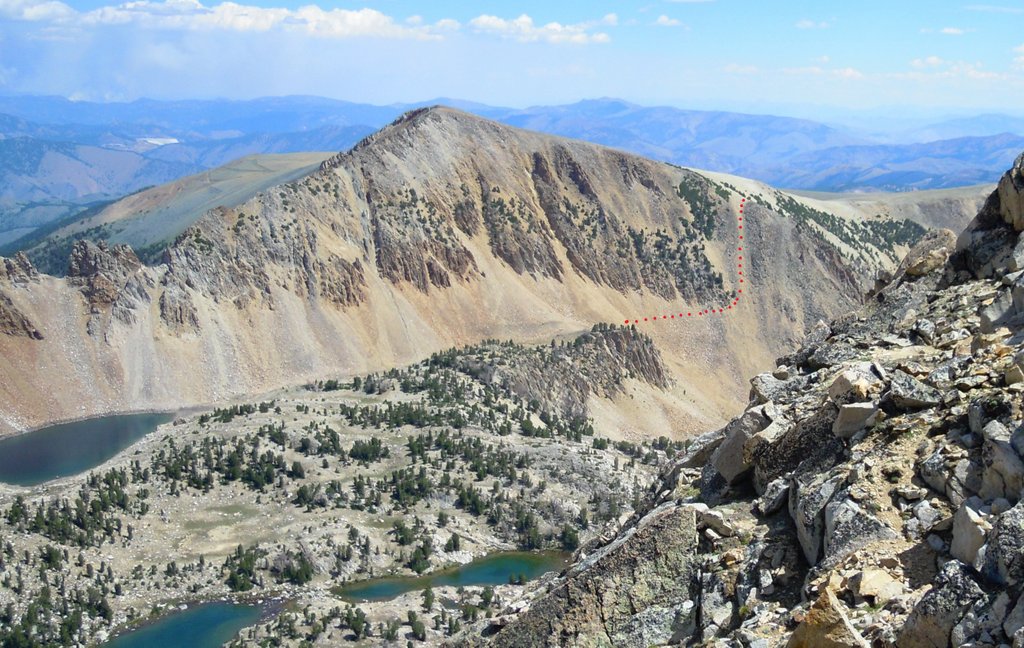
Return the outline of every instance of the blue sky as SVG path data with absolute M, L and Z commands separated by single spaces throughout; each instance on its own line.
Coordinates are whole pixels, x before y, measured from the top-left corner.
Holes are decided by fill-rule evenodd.
M 1024 112 L 1024 0 L 991 4 L 929 1 L 833 3 L 714 0 L 453 2 L 437 1 L 291 2 L 287 0 L 135 0 L 124 4 L 114 0 L 0 0 L 0 92 L 53 94 L 96 100 L 128 100 L 136 98 L 241 98 L 287 94 L 309 94 L 376 103 L 407 102 L 445 96 L 509 106 L 560 103 L 611 95 L 639 103 L 797 114 L 878 109 L 933 113 Z

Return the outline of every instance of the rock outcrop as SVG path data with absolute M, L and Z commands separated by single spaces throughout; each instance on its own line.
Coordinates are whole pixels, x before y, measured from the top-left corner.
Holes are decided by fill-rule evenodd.
M 694 510 L 666 505 L 652 511 L 637 524 L 568 571 L 561 582 L 493 638 L 488 645 L 512 648 L 530 648 L 565 645 L 636 648 L 677 643 L 694 632 L 698 611 L 693 596 L 697 542 L 697 527 Z
M 1024 156 L 1020 157 L 955 247 L 950 232 L 927 236 L 861 310 L 814 328 L 800 349 L 778 360 L 776 371 L 753 378 L 748 409 L 723 428 L 695 439 L 653 487 L 649 501 L 622 527 L 608 548 L 588 547 L 575 565 L 513 621 L 488 629 L 497 645 L 513 645 L 523 627 L 550 629 L 545 646 L 610 645 L 607 632 L 592 642 L 579 633 L 558 634 L 557 620 L 593 614 L 604 628 L 640 623 L 642 609 L 598 608 L 563 595 L 578 583 L 607 578 L 628 590 L 630 575 L 612 574 L 605 553 L 675 512 L 694 511 L 699 540 L 683 562 L 695 570 L 686 588 L 637 580 L 640 591 L 660 591 L 662 597 L 644 601 L 644 609 L 676 610 L 693 601 L 696 611 L 690 635 L 667 638 L 662 622 L 651 622 L 648 645 L 799 646 L 938 648 L 949 646 L 1024 646 L 1024 386 L 1019 369 L 1024 346 L 1024 307 L 1013 300 L 1022 277 L 1014 256 L 1022 247 Z
M 16 337 L 22 337 L 31 340 L 43 340 L 43 335 L 31 321 L 16 305 L 13 300 L 6 292 L 23 286 L 39 276 L 37 272 L 28 258 L 24 253 L 18 253 L 12 258 L 6 258 L 0 257 L 0 334 Z

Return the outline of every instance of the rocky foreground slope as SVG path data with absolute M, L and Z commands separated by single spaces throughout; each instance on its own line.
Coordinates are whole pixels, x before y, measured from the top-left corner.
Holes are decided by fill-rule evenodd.
M 578 562 L 537 596 L 522 613 L 482 622 L 460 643 L 502 646 L 610 646 L 695 645 L 740 646 L 937 648 L 947 646 L 1024 646 L 1024 254 L 1024 154 L 959 239 L 949 231 L 932 232 L 907 256 L 889 283 L 880 285 L 864 309 L 813 329 L 799 350 L 779 359 L 775 370 L 752 379 L 748 408 L 725 427 L 695 439 L 654 488 L 647 505 L 613 536 L 582 548 Z
M 588 144 L 520 131 L 449 109 L 416 110 L 301 179 L 267 190 L 238 205 L 211 210 L 163 250 L 160 265 L 144 265 L 131 248 L 82 240 L 73 246 L 66 278 L 37 273 L 24 255 L 0 264 L 0 435 L 56 420 L 126 409 L 169 409 L 302 383 L 336 372 L 351 374 L 406 364 L 443 348 L 489 338 L 540 341 L 586 331 L 595 323 L 730 303 L 741 287 L 736 270 L 739 243 L 747 244 L 747 278 L 757 289 L 757 300 L 741 301 L 728 317 L 703 318 L 699 323 L 661 323 L 649 331 L 665 356 L 675 385 L 667 398 L 658 389 L 633 418 L 640 433 L 716 423 L 739 400 L 746 377 L 794 344 L 813 321 L 849 310 L 872 273 L 893 265 L 923 229 L 908 220 L 838 217 L 799 199 L 754 182 L 702 174 Z M 747 199 L 745 230 L 737 218 L 742 200 Z

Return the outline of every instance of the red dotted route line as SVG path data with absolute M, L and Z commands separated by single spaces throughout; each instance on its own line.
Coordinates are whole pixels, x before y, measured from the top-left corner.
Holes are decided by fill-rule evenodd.
M 737 289 L 737 295 L 733 300 L 723 307 L 687 311 L 676 314 L 665 314 L 624 320 L 626 325 L 663 320 L 674 320 L 678 318 L 685 318 L 700 317 L 717 314 L 722 314 L 731 309 L 738 304 L 743 292 L 743 287 Z M 738 217 L 738 237 L 740 244 L 736 247 L 739 254 L 737 258 L 738 284 L 745 284 L 744 266 L 742 254 L 744 250 L 742 242 L 744 238 L 743 234 L 744 226 L 744 210 L 746 198 L 741 198 Z

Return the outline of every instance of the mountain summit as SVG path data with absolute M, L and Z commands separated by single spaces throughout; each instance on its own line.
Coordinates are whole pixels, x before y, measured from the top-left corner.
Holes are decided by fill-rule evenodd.
M 540 340 L 588 329 L 594 324 L 730 304 L 741 288 L 736 270 L 740 235 L 749 249 L 743 261 L 749 296 L 726 316 L 650 326 L 655 341 L 667 354 L 674 383 L 669 395 L 649 394 L 652 405 L 638 423 L 644 430 L 671 422 L 685 429 L 701 423 L 691 404 L 700 397 L 712 418 L 742 395 L 739 376 L 763 367 L 816 321 L 852 307 L 875 271 L 891 267 L 922 229 L 902 219 L 864 220 L 747 180 L 688 170 L 595 145 L 520 130 L 445 107 L 414 110 L 302 178 L 265 190 L 240 204 L 211 209 L 159 253 L 161 263 L 146 267 L 131 248 L 84 240 L 73 245 L 67 278 L 23 271 L 25 260 L 5 262 L 20 269 L 0 277 L 3 426 L 17 430 L 56 419 L 137 407 L 164 409 L 262 391 L 338 372 L 362 372 L 410 361 L 447 346 L 490 338 Z M 739 205 L 747 203 L 743 232 L 738 229 Z

